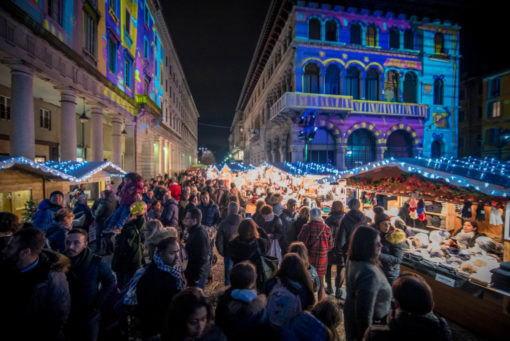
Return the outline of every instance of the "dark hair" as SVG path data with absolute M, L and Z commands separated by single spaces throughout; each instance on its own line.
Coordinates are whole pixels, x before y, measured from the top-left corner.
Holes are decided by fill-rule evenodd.
M 339 308 L 338 304 L 326 297 L 314 306 L 311 311 L 312 315 L 321 321 L 329 330 L 329 332 L 333 334 L 333 337 L 330 337 L 330 340 L 340 340 L 339 336 L 336 330 L 338 326 L 342 321 L 342 315 Z
M 287 251 L 290 253 L 295 253 L 299 255 L 303 261 L 304 264 L 306 269 L 310 268 L 309 267 L 308 251 L 306 246 L 303 242 L 297 241 L 295 241 L 290 244 Z
M 104 193 L 104 197 L 105 199 L 109 199 L 110 197 L 114 197 L 114 192 L 110 190 L 105 190 L 103 191 Z
M 197 287 L 189 287 L 176 294 L 173 298 L 169 308 L 168 313 L 165 319 L 165 324 L 163 332 L 163 340 L 183 340 L 186 336 L 186 325 L 189 318 L 195 311 L 203 307 L 205 307 L 207 311 L 207 323 L 209 326 L 213 318 L 213 310 L 212 305 L 201 289 Z
M 265 205 L 261 208 L 260 213 L 263 215 L 268 215 L 272 213 L 273 213 L 273 209 L 272 207 L 268 205 Z
M 20 229 L 21 229 L 21 225 L 20 225 L 18 216 L 12 213 L 8 212 L 0 212 L 0 232 L 5 233 L 14 233 Z
M 467 222 L 469 222 L 473 227 L 474 228 L 476 229 L 476 232 L 478 232 L 479 227 L 477 222 L 475 221 L 469 220 L 465 220 L 463 223 L 463 224 Z M 462 230 L 462 227 L 461 228 Z
M 206 190 L 205 190 L 201 192 L 200 195 L 201 196 L 205 195 L 206 194 L 210 195 L 210 193 Z
M 39 255 L 44 247 L 46 240 L 45 234 L 41 230 L 33 228 L 25 228 L 16 232 L 13 236 L 16 240 L 18 244 L 18 251 L 23 250 L 29 248 L 34 255 Z
M 66 208 L 60 208 L 54 215 L 54 220 L 57 222 L 63 221 L 63 220 L 65 217 L 74 216 L 73 212 L 70 209 Z
M 392 286 L 393 296 L 398 303 L 401 309 L 407 312 L 421 315 L 429 313 L 434 307 L 434 303 L 432 290 L 425 280 L 419 275 L 412 273 L 403 273 L 400 277 L 396 279 Z
M 256 281 L 256 268 L 251 262 L 247 261 L 243 261 L 234 265 L 230 273 L 231 289 L 251 289 L 254 285 Z
M 169 238 L 162 239 L 157 245 L 157 249 L 160 250 L 166 250 L 170 245 L 174 244 L 178 244 L 178 241 L 176 237 L 167 237 Z
M 304 290 L 308 292 L 308 296 L 312 298 L 311 306 L 315 303 L 315 300 L 312 282 L 309 274 L 305 266 L 303 261 L 299 255 L 295 253 L 287 253 L 283 258 L 278 270 L 274 275 L 274 277 L 278 277 L 286 287 L 290 281 L 298 282 Z M 304 310 L 309 307 L 303 307 Z
M 333 201 L 331 208 L 331 212 L 333 213 L 344 212 L 344 206 L 342 202 L 340 201 Z
M 380 233 L 377 230 L 371 227 L 365 226 L 360 226 L 354 230 L 350 241 L 347 255 L 347 259 L 354 261 L 363 261 L 375 264 L 378 262 L 378 256 L 375 250 L 375 242 Z
M 132 172 L 125 174 L 124 178 L 129 179 L 133 182 L 136 182 L 143 181 L 143 180 L 142 176 L 137 173 L 133 172 Z
M 72 228 L 68 233 L 68 235 L 75 234 L 79 234 L 85 237 L 85 241 L 87 241 L 88 243 L 89 236 L 88 232 L 85 229 L 81 228 Z
M 354 198 L 353 198 L 349 200 L 347 204 L 350 210 L 359 210 L 360 206 L 360 203 L 358 199 Z
M 256 203 L 256 212 L 260 212 L 261 208 L 265 205 L 265 202 L 262 200 L 258 200 Z
M 200 209 L 196 208 L 190 208 L 190 209 L 186 211 L 186 214 L 190 213 L 191 219 L 196 220 L 197 220 L 198 224 L 202 223 L 201 222 L 202 217 L 202 213 Z
M 257 226 L 255 222 L 251 219 L 244 219 L 240 224 L 238 228 L 238 233 L 240 238 L 243 239 L 248 239 L 259 238 L 259 234 L 257 230 Z
M 373 209 L 373 211 L 375 215 L 380 214 L 384 214 L 384 208 L 381 206 L 374 206 Z

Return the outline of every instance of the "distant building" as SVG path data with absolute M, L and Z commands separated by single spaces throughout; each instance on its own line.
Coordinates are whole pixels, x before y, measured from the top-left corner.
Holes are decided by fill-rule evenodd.
M 459 156 L 462 157 L 466 156 L 481 157 L 482 153 L 481 147 L 482 137 L 483 98 L 483 81 L 481 76 L 471 76 L 461 81 L 459 96 L 459 141 Z
M 187 168 L 197 160 L 197 122 L 199 116 L 163 17 L 160 0 L 133 1 L 129 0 L 96 0 L 48 1 L 8 0 L 0 3 L 0 155 L 24 156 L 35 160 L 110 160 L 127 170 L 141 173 L 144 177 L 177 172 Z
M 271 5 L 239 99 L 231 129 L 230 148 L 234 158 L 253 163 L 261 162 L 302 161 L 328 163 L 340 168 L 351 168 L 389 156 L 402 157 L 424 156 L 428 157 L 457 156 L 458 150 L 459 33 L 460 27 L 450 22 L 418 17 L 419 13 L 394 14 L 388 11 L 348 8 L 318 2 L 296 1 L 273 1 Z M 394 12 L 403 13 L 399 7 Z
M 502 160 L 510 160 L 510 70 L 506 70 L 498 73 L 493 73 L 483 78 L 483 111 L 482 128 L 483 140 L 481 153 L 483 157 L 493 157 Z

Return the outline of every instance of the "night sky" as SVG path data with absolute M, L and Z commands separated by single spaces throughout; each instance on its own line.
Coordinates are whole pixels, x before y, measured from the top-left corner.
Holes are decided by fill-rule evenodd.
M 214 1 L 192 0 L 166 0 L 161 2 L 164 8 L 167 24 L 200 116 L 198 129 L 199 137 L 198 146 L 205 146 L 214 152 L 217 161 L 221 161 L 228 150 L 228 136 L 235 109 L 270 2 L 270 0 L 222 0 Z M 505 26 L 505 10 L 492 6 L 482 7 L 482 4 L 497 3 L 492 1 L 483 2 L 467 0 L 459 0 L 463 7 L 455 10 L 456 21 L 462 26 L 461 35 L 461 78 L 466 75 L 478 75 L 493 71 L 498 71 L 510 66 L 508 55 L 504 53 L 508 30 Z M 423 1 L 414 0 L 407 3 L 418 3 Z M 362 3 L 370 3 L 375 1 L 358 1 Z M 434 1 L 439 4 L 449 1 Z M 424 1 L 429 4 L 433 1 Z

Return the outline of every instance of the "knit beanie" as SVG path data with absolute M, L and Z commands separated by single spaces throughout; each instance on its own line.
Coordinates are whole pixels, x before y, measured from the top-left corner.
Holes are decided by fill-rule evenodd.
M 377 227 L 379 223 L 385 221 L 390 221 L 390 219 L 387 215 L 383 213 L 384 214 L 379 214 L 375 216 L 375 224 Z

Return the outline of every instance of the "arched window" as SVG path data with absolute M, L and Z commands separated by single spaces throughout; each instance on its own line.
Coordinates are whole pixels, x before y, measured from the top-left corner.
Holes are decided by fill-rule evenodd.
M 352 66 L 347 70 L 346 75 L 346 95 L 351 96 L 355 99 L 360 99 L 360 72 L 358 68 L 353 66 Z
M 326 94 L 339 95 L 341 94 L 341 84 L 340 79 L 341 81 L 340 69 L 337 65 L 333 64 L 332 64 L 327 67 L 326 71 L 325 86 L 326 87 L 325 92 Z
M 320 68 L 317 64 L 311 63 L 306 65 L 305 69 L 304 78 L 304 92 L 307 93 L 320 93 Z
M 351 44 L 354 44 L 361 45 L 362 41 L 362 34 L 361 25 L 358 23 L 353 23 L 352 25 L 351 23 L 350 34 L 350 40 Z
M 369 46 L 373 47 L 377 46 L 377 30 L 375 26 L 376 25 L 370 25 L 367 27 L 366 36 L 366 45 Z
M 372 68 L 367 71 L 366 79 L 365 92 L 365 99 L 368 100 L 379 101 L 380 99 L 380 73 L 377 69 L 373 68 Z
M 335 146 L 336 144 L 335 139 L 331 133 L 325 129 L 321 128 L 317 130 L 313 139 L 308 146 L 308 153 L 306 161 L 309 162 L 314 162 L 324 164 L 329 164 L 336 165 L 335 154 Z
M 385 100 L 389 102 L 399 102 L 400 98 L 399 97 L 399 89 L 400 79 L 399 74 L 396 70 L 392 70 L 387 73 L 386 78 L 384 90 Z
M 431 158 L 438 158 L 442 157 L 443 146 L 443 142 L 440 140 L 434 140 L 431 146 Z
M 338 40 L 337 27 L 337 23 L 333 20 L 329 20 L 327 21 L 326 22 L 325 28 L 326 30 L 326 37 L 325 35 L 326 41 L 336 41 Z
M 434 37 L 434 50 L 436 54 L 440 54 L 444 53 L 444 35 L 441 33 L 436 33 Z
M 407 103 L 417 103 L 417 77 L 415 73 L 413 72 L 408 72 L 405 76 L 404 82 L 403 97 L 404 97 L 403 101 Z
M 370 162 L 375 161 L 376 155 L 376 141 L 375 137 L 373 133 L 366 129 L 357 129 L 349 136 L 347 144 L 347 149 L 345 158 L 346 162 L 346 168 L 352 168 L 357 167 Z
M 434 104 L 437 105 L 442 105 L 443 103 L 444 83 L 442 79 L 438 78 L 434 80 Z
M 407 29 L 404 34 L 404 49 L 413 50 L 415 49 L 414 42 L 414 33 L 411 29 Z
M 320 20 L 316 18 L 313 18 L 309 20 L 309 33 L 308 38 L 312 40 L 321 40 L 321 24 Z
M 390 135 L 387 140 L 387 149 L 385 157 L 408 158 L 413 158 L 413 140 L 410 133 L 404 130 L 397 130 Z
M 400 47 L 400 30 L 396 27 L 392 27 L 389 32 L 389 46 L 390 48 L 399 49 Z

